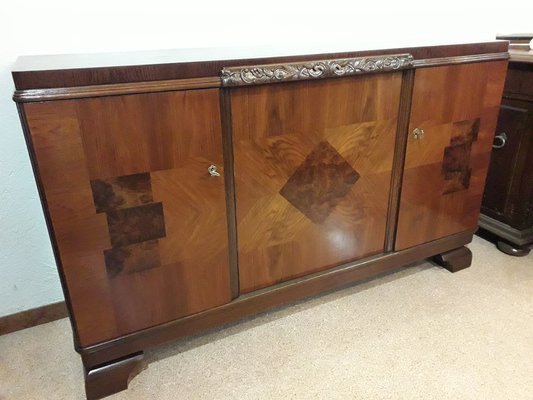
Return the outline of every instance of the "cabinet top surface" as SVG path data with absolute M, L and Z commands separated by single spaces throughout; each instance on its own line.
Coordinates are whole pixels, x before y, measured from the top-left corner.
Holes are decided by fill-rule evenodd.
M 391 48 L 358 44 L 339 44 L 273 47 L 209 48 L 112 53 L 28 56 L 19 57 L 12 70 L 16 88 L 20 90 L 133 82 L 208 77 L 219 76 L 221 68 L 242 65 L 276 63 L 334 58 L 341 58 L 404 53 L 410 53 L 415 59 L 431 59 L 445 57 L 458 57 L 470 55 L 507 52 L 508 48 L 508 41 L 485 41 L 487 42 Z
M 374 52 L 391 50 L 405 52 L 415 49 L 477 45 L 503 44 L 503 42 L 496 41 L 474 43 L 451 43 L 434 45 L 414 46 L 371 46 L 363 44 L 296 45 L 288 46 L 223 47 L 156 50 L 121 52 L 81 54 L 38 55 L 19 56 L 13 68 L 14 72 L 110 67 L 180 63 L 234 60 L 244 60 L 286 57 L 292 56 L 319 55 L 325 57 L 342 53 L 365 52 Z

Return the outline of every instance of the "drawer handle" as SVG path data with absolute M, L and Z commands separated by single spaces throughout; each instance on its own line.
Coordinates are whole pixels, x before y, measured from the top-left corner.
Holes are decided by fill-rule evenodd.
M 491 146 L 495 149 L 498 149 L 503 148 L 506 144 L 508 138 L 505 132 L 504 132 L 494 137 L 494 141 L 493 139 L 493 146 Z
M 413 137 L 415 140 L 419 140 L 424 138 L 425 133 L 423 129 L 418 128 L 414 128 L 413 132 Z
M 208 167 L 208 171 L 211 176 L 215 176 L 219 177 L 220 175 L 220 174 L 217 170 L 217 166 L 212 164 Z

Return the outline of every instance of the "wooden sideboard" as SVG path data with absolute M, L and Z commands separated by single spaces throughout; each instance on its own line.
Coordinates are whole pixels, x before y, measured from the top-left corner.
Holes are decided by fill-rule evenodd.
M 481 211 L 479 226 L 497 236 L 497 245 L 500 250 L 510 255 L 521 256 L 529 254 L 533 241 L 533 168 L 531 168 L 533 160 L 533 50 L 530 49 L 529 42 L 533 38 L 533 34 L 501 36 L 497 38 L 510 40 L 510 57 L 507 75 L 493 149 Z
M 507 66 L 508 42 L 498 42 L 254 59 L 182 61 L 164 53 L 164 63 L 147 59 L 142 64 L 99 66 L 87 56 L 85 65 L 73 65 L 74 57 L 22 58 L 13 72 L 17 102 L 71 318 L 76 350 L 81 354 L 85 370 L 87 398 L 96 399 L 126 388 L 128 379 L 142 361 L 143 350 L 176 338 L 186 336 L 431 257 L 452 272 L 470 266 L 471 254 L 467 247 L 476 228 Z

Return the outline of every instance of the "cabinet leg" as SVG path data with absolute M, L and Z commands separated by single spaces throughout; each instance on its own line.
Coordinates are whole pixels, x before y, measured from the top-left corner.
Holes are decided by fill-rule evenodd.
M 433 257 L 433 261 L 445 268 L 451 272 L 456 272 L 466 268 L 470 267 L 472 260 L 472 252 L 465 246 L 446 252 L 437 255 Z
M 497 248 L 504 253 L 509 255 L 514 256 L 520 257 L 528 255 L 530 252 L 530 247 L 528 246 L 518 246 L 502 240 L 498 240 L 496 244 Z
M 144 355 L 142 351 L 129 356 L 116 360 L 100 366 L 85 369 L 85 384 L 86 396 L 88 400 L 96 400 L 127 389 L 129 381 L 141 370 L 142 362 Z

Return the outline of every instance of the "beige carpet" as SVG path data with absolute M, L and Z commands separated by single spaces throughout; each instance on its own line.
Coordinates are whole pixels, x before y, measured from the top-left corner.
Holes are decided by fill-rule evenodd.
M 513 258 L 500 253 L 492 244 L 476 237 L 470 246 L 474 255 L 473 267 L 455 274 L 428 263 L 423 263 L 380 278 L 269 313 L 202 336 L 179 341 L 147 353 L 149 366 L 131 382 L 129 390 L 110 397 L 114 399 L 438 399 L 533 399 L 533 252 L 525 258 Z M 73 348 L 68 320 L 63 320 L 0 337 L 0 399 L 84 399 L 81 363 Z

